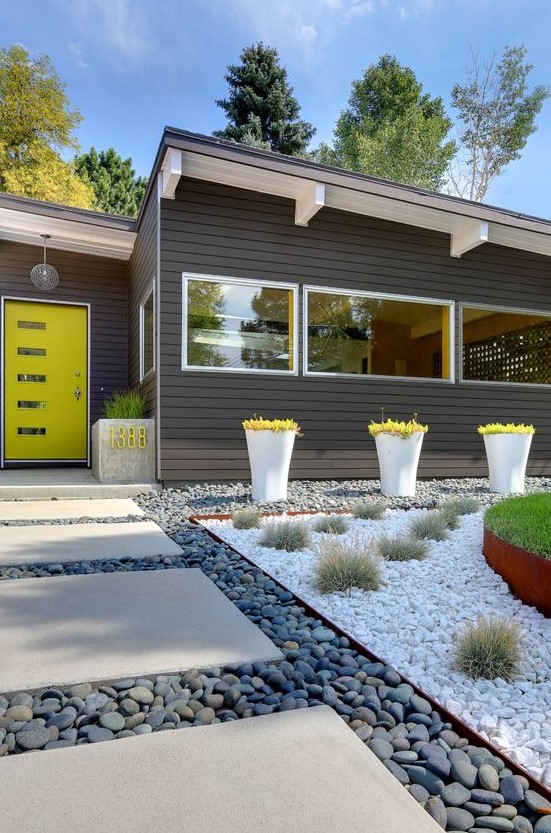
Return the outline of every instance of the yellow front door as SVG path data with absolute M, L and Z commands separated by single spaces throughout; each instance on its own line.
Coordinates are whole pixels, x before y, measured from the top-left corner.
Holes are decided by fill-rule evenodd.
M 87 462 L 88 388 L 87 374 L 88 312 L 87 307 L 24 301 L 6 301 L 4 327 L 5 386 L 4 391 L 4 435 L 5 461 L 68 461 Z

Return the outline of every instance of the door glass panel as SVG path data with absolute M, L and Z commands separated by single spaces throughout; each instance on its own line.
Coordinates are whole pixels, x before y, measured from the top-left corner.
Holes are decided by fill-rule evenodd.
M 18 374 L 17 377 L 18 382 L 44 383 L 45 383 L 47 378 L 46 375 L 38 374 Z
M 46 330 L 46 323 L 37 321 L 30 321 L 18 320 L 17 325 L 18 329 L 27 329 Z
M 18 347 L 17 352 L 18 355 L 33 356 L 46 356 L 46 348 Z
M 21 409 L 42 409 L 42 410 L 46 409 L 46 403 L 47 402 L 42 401 L 18 400 L 18 408 Z
M 18 435 L 46 435 L 46 429 L 43 427 L 18 427 L 17 431 Z

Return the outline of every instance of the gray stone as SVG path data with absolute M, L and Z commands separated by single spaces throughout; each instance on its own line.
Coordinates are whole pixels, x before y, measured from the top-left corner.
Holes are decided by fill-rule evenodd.
M 492 811 L 492 807 L 488 804 L 484 804 L 471 801 L 467 801 L 462 806 L 476 817 L 489 815 Z
M 425 715 L 431 715 L 432 711 L 432 705 L 425 699 L 416 694 L 412 694 L 410 698 L 410 703 L 414 712 L 418 712 Z
M 409 777 L 407 773 L 401 766 L 391 759 L 388 759 L 383 762 L 385 767 L 389 770 L 394 777 L 404 786 L 409 784 Z
M 141 727 L 145 720 L 146 716 L 144 713 L 140 712 L 133 715 L 129 715 L 125 720 L 125 728 L 129 730 L 135 730 Z
M 534 833 L 551 833 L 551 816 L 544 816 L 537 821 L 534 827 Z
M 130 689 L 127 693 L 128 697 L 141 705 L 147 705 L 152 703 L 154 699 L 154 693 L 147 688 L 143 686 L 137 686 Z
M 76 697 L 84 699 L 92 692 L 92 685 L 89 683 L 82 683 L 80 684 L 74 685 L 68 690 L 69 697 Z
M 456 807 L 447 807 L 447 819 L 446 830 L 457 831 L 468 831 L 475 823 L 475 819 L 473 815 L 466 810 Z
M 439 796 L 444 788 L 444 782 L 434 774 L 421 767 L 413 765 L 409 767 L 408 774 L 411 782 L 419 784 L 427 789 L 430 794 L 434 796 Z
M 538 793 L 529 789 L 524 792 L 524 801 L 528 807 L 536 812 L 551 811 L 551 802 L 550 802 Z
M 395 751 L 392 756 L 392 759 L 400 765 L 405 764 L 411 764 L 415 762 L 418 758 L 417 753 L 411 750 L 405 750 L 403 751 Z
M 493 815 L 489 816 L 482 816 L 477 818 L 477 824 L 481 827 L 486 827 L 491 830 L 499 831 L 503 831 L 503 833 L 511 833 L 514 828 L 511 820 Z
M 368 747 L 379 760 L 384 761 L 391 759 L 394 753 L 394 750 L 391 743 L 386 740 L 380 738 L 372 737 L 368 742 Z
M 430 797 L 430 793 L 426 788 L 419 784 L 414 783 L 410 785 L 409 791 L 413 798 L 419 803 L 424 804 Z
M 505 803 L 502 793 L 476 788 L 471 791 L 471 800 L 481 803 L 486 803 L 493 807 L 498 807 Z
M 112 731 L 108 729 L 101 726 L 90 726 L 87 734 L 88 742 L 93 743 L 100 742 L 113 739 L 114 735 Z
M 213 709 L 209 707 L 204 707 L 195 712 L 195 719 L 199 721 L 204 724 L 209 724 L 215 719 L 216 715 Z
M 524 794 L 524 787 L 518 776 L 511 775 L 503 777 L 498 787 L 499 791 L 503 796 L 506 802 L 510 804 L 516 804 L 523 800 Z
M 60 731 L 64 731 L 72 726 L 77 717 L 77 711 L 73 708 L 69 707 L 56 714 L 47 720 L 46 725 L 47 727 L 56 726 Z
M 318 642 L 323 642 L 327 641 L 331 642 L 336 636 L 335 632 L 328 628 L 321 626 L 315 628 L 312 632 L 312 637 Z
M 427 769 L 443 779 L 447 779 L 450 774 L 451 764 L 445 755 L 432 755 L 427 761 Z
M 25 722 L 33 719 L 33 709 L 27 705 L 17 705 L 11 706 L 6 710 L 5 717 L 10 719 L 11 721 L 16 722 L 22 721 Z
M 16 694 L 16 695 L 10 699 L 10 707 L 23 705 L 32 708 L 33 704 L 33 698 L 30 694 L 23 692 Z
M 121 701 L 119 708 L 120 712 L 126 717 L 136 714 L 140 711 L 140 705 L 136 701 L 129 698 L 126 698 Z
M 513 829 L 514 833 L 533 833 L 533 827 L 531 823 L 525 816 L 517 815 L 513 821 Z
M 481 788 L 496 792 L 499 792 L 500 784 L 499 777 L 496 769 L 491 765 L 484 763 L 478 768 L 478 779 Z
M 446 808 L 441 799 L 437 797 L 431 797 L 425 802 L 424 807 L 426 811 L 434 820 L 439 826 L 445 829 L 447 821 L 447 813 Z
M 49 730 L 47 728 L 38 726 L 31 726 L 31 728 L 23 730 L 17 732 L 15 738 L 18 746 L 26 750 L 38 749 L 43 747 L 52 740 Z
M 112 711 L 101 715 L 99 721 L 101 726 L 116 733 L 123 730 L 126 724 L 124 716 L 118 712 Z
M 477 781 L 478 770 L 470 762 L 468 763 L 462 760 L 457 760 L 451 762 L 451 775 L 454 779 L 456 781 L 464 785 L 468 789 L 472 789 L 475 785 Z
M 445 805 L 450 806 L 461 806 L 471 799 L 471 792 L 462 784 L 455 782 L 445 786 L 441 792 L 440 796 Z

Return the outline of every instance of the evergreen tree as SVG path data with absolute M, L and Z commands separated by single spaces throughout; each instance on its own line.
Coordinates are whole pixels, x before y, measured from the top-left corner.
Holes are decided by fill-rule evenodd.
M 83 180 L 91 185 L 95 196 L 94 208 L 109 213 L 130 216 L 137 216 L 149 181 L 146 177 L 136 177 L 132 165 L 132 160 L 128 158 L 124 160 L 113 148 L 98 153 L 93 146 L 89 152 L 75 157 L 75 165 L 77 172 Z
M 224 110 L 229 122 L 226 128 L 213 134 L 218 137 L 290 155 L 300 155 L 305 153 L 309 141 L 315 133 L 315 128 L 310 124 L 299 119 L 300 107 L 288 82 L 286 69 L 279 65 L 277 50 L 260 43 L 243 49 L 240 65 L 229 65 L 225 79 L 229 86 L 229 94 L 227 99 L 216 100 L 216 104 Z

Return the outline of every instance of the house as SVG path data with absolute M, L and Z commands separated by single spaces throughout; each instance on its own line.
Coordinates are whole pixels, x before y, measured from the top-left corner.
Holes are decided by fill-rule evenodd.
M 104 399 L 115 390 L 139 384 L 156 419 L 158 478 L 164 482 L 249 479 L 242 419 L 256 412 L 264 416 L 293 416 L 305 434 L 295 447 L 291 476 L 305 478 L 377 477 L 375 447 L 365 426 L 382 414 L 407 420 L 414 412 L 430 426 L 418 470 L 421 477 L 484 475 L 487 471 L 478 424 L 493 421 L 531 422 L 537 427 L 527 473 L 551 475 L 551 222 L 182 131 L 168 127 L 163 134 L 142 211 L 137 221 L 5 195 L 0 197 L 0 288 L 2 327 L 2 467 L 90 463 L 90 425 L 99 417 Z M 31 283 L 30 270 L 43 260 L 42 235 L 46 235 L 46 258 L 59 272 L 59 285 L 45 292 Z

